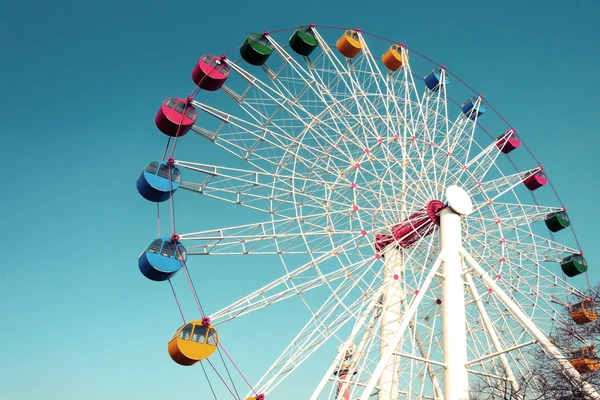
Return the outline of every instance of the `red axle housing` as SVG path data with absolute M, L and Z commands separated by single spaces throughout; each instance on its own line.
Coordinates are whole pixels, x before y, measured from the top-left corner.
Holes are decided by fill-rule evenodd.
M 439 213 L 447 206 L 439 200 L 432 200 L 423 208 L 419 210 L 403 221 L 399 224 L 392 227 L 391 234 L 377 234 L 375 240 L 375 251 L 380 252 L 389 245 L 394 243 L 403 248 L 409 247 L 418 241 L 418 240 L 431 234 L 440 223 Z

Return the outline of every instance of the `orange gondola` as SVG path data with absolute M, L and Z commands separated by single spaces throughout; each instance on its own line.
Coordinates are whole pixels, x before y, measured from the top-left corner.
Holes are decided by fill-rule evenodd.
M 578 372 L 582 374 L 598 371 L 600 368 L 600 360 L 594 351 L 593 346 L 589 346 L 573 351 L 571 356 L 570 363 Z
M 382 62 L 389 70 L 394 71 L 398 70 L 401 67 L 408 62 L 408 56 L 405 50 L 402 45 L 393 44 L 389 49 L 382 57 Z
M 358 32 L 354 30 L 347 30 L 339 39 L 336 44 L 336 47 L 341 54 L 345 57 L 350 59 L 355 57 L 361 51 L 362 47 L 359 39 Z
M 569 312 L 571 317 L 575 323 L 579 325 L 588 323 L 596 321 L 598 319 L 598 315 L 596 310 L 592 299 L 586 299 L 578 303 L 569 306 Z
M 201 321 L 191 321 L 178 329 L 171 338 L 168 344 L 168 352 L 172 359 L 178 364 L 186 366 L 190 366 L 212 355 L 217 348 L 218 342 L 218 335 L 214 327 L 207 322 Z

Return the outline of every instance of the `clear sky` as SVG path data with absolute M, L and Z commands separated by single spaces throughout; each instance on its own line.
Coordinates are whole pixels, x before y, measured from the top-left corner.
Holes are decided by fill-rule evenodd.
M 600 59 L 600 3 L 591 0 L 541 1 L 456 2 L 432 0 L 424 2 L 391 1 L 299 2 L 167 2 L 131 0 L 94 2 L 61 0 L 51 2 L 3 0 L 0 4 L 0 106 L 2 147 L 12 184 L 4 186 L 0 200 L 0 235 L 4 257 L 0 266 L 0 398 L 13 400 L 138 399 L 155 400 L 187 395 L 191 398 L 209 398 L 202 371 L 178 368 L 166 356 L 166 341 L 180 322 L 169 287 L 146 281 L 137 270 L 137 256 L 156 234 L 155 207 L 142 199 L 135 189 L 135 178 L 147 162 L 159 156 L 165 139 L 154 127 L 153 117 L 162 99 L 190 92 L 190 70 L 201 53 L 222 53 L 238 46 L 249 32 L 298 26 L 314 21 L 322 25 L 357 27 L 402 42 L 443 63 L 481 92 L 520 132 L 544 166 L 570 212 L 590 266 L 592 283 L 598 281 L 600 260 L 598 218 L 594 213 L 600 172 L 598 119 L 600 83 L 596 75 Z M 230 343 L 227 348 L 254 381 L 269 361 L 245 352 L 249 346 L 272 357 L 269 346 L 284 346 L 290 338 L 278 335 L 276 318 L 265 321 L 266 335 L 251 334 L 252 341 Z M 229 267 L 244 277 L 248 273 L 228 261 L 194 273 L 206 299 L 206 307 L 241 296 L 253 289 L 234 279 L 223 293 L 217 281 Z M 213 202 L 194 211 L 212 227 L 232 224 L 223 205 Z M 236 329 L 255 330 L 258 320 L 237 323 Z M 198 147 L 198 163 L 211 158 L 208 149 Z

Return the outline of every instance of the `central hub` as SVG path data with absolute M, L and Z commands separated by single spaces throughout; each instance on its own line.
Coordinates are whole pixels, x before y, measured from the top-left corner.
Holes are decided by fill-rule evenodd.
M 426 207 L 422 208 L 400 223 L 392 227 L 391 234 L 377 234 L 375 240 L 375 251 L 380 252 L 389 245 L 395 244 L 403 248 L 409 247 L 418 241 L 418 240 L 431 234 L 440 223 L 440 212 L 447 206 L 439 200 L 433 200 L 428 203 Z

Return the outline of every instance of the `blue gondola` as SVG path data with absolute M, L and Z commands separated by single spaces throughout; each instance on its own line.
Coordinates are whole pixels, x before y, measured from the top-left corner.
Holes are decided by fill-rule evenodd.
M 177 273 L 182 268 L 182 262 L 186 260 L 187 254 L 185 247 L 181 244 L 175 243 L 169 238 L 164 237 L 154 240 L 142 254 L 139 258 L 138 262 L 139 268 L 143 275 L 149 279 L 155 281 L 164 281 L 169 279 Z
M 442 69 L 435 69 L 425 76 L 424 81 L 428 89 L 432 91 L 437 92 L 443 85 L 447 85 L 448 81 L 446 77 L 441 81 Z
M 463 112 L 465 116 L 472 120 L 486 112 L 486 109 L 482 105 L 481 101 L 477 104 L 478 97 L 472 97 L 464 103 L 461 107 Z
M 164 161 L 154 161 L 149 163 L 139 177 L 136 185 L 139 193 L 146 199 L 153 202 L 162 202 L 170 199 L 171 193 L 175 192 L 180 185 L 181 181 L 181 175 L 179 170 L 175 165 L 171 164 L 169 169 L 169 164 Z M 169 181 L 169 173 L 171 178 Z

